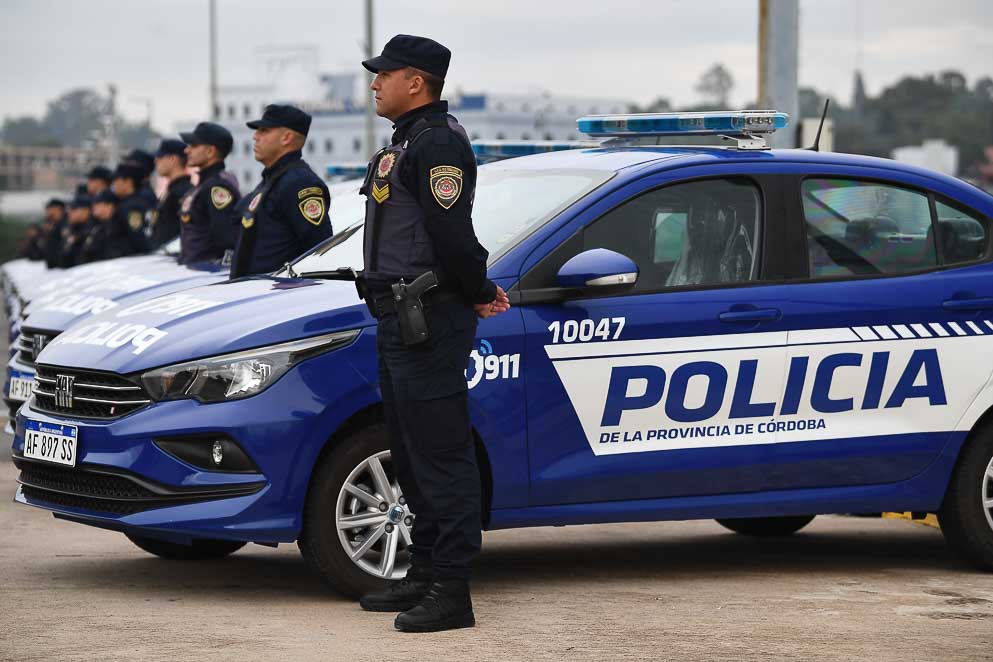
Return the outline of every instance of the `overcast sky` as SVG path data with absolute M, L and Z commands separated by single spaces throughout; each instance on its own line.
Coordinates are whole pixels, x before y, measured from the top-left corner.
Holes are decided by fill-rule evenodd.
M 376 0 L 376 51 L 395 32 L 422 34 L 439 40 L 454 51 L 447 86 L 470 92 L 548 92 L 561 95 L 600 96 L 645 103 L 662 95 L 681 105 L 700 101 L 693 87 L 705 69 L 721 61 L 734 75 L 733 106 L 755 99 L 757 0 L 494 0 L 483 2 L 460 0 Z M 153 125 L 171 133 L 177 123 L 208 115 L 208 0 L 0 0 L 0 117 L 44 113 L 45 102 L 72 88 L 118 86 L 121 112 L 132 119 L 145 119 L 144 97 L 154 99 Z M 993 76 L 993 0 L 800 0 L 800 83 L 826 92 L 847 105 L 857 62 L 862 67 L 870 95 L 903 77 L 954 69 L 965 74 L 971 85 L 979 76 Z M 259 83 L 256 66 L 259 47 L 314 45 L 323 71 L 358 70 L 364 29 L 362 0 L 218 0 L 220 85 Z

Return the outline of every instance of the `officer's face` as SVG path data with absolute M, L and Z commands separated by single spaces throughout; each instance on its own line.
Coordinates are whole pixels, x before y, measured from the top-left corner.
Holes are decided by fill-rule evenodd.
M 254 158 L 263 164 L 267 164 L 275 161 L 282 148 L 282 139 L 287 130 L 279 128 L 261 127 L 254 131 L 253 138 L 253 148 Z
M 408 110 L 408 106 L 410 102 L 410 80 L 405 78 L 403 69 L 390 71 L 380 71 L 375 77 L 370 87 L 375 93 L 376 112 L 379 116 L 394 120 Z
M 93 213 L 94 217 L 101 221 L 108 221 L 113 214 L 114 207 L 111 203 L 103 202 L 98 202 L 93 205 Z
M 187 157 L 187 164 L 192 167 L 203 167 L 210 164 L 212 157 L 216 152 L 216 148 L 210 145 L 200 144 L 188 145 L 185 150 Z
M 86 185 L 88 194 L 94 197 L 108 187 L 105 181 L 101 179 L 88 179 Z
M 63 217 L 64 212 L 62 208 L 58 206 L 54 205 L 49 207 L 46 207 L 45 211 L 46 221 L 51 223 L 60 221 Z
M 123 198 L 133 194 L 134 192 L 134 184 L 131 179 L 127 178 L 119 177 L 113 180 L 112 185 L 112 189 L 115 195 L 119 198 Z
M 155 169 L 157 174 L 162 177 L 168 177 L 177 169 L 178 161 L 178 157 L 170 154 L 155 158 Z
M 89 207 L 75 207 L 70 209 L 68 217 L 71 224 L 75 225 L 84 223 L 89 220 L 90 211 Z

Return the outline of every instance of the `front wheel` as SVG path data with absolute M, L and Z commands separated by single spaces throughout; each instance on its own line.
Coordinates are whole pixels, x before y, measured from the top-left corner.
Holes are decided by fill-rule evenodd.
M 376 424 L 353 433 L 319 461 L 312 477 L 303 518 L 303 529 L 298 543 L 302 556 L 330 587 L 353 598 L 385 587 L 388 581 L 404 578 L 409 567 L 408 547 L 414 515 L 407 506 L 392 466 L 385 425 Z
M 963 450 L 959 461 L 952 475 L 948 490 L 938 514 L 941 530 L 947 542 L 952 549 L 979 569 L 993 572 L 993 430 L 987 428 L 978 432 Z
M 144 551 L 168 560 L 182 560 L 186 561 L 199 560 L 211 560 L 226 557 L 244 546 L 245 542 L 199 539 L 193 540 L 191 545 L 184 545 L 130 534 L 126 534 L 129 540 Z
M 740 534 L 756 537 L 779 537 L 793 534 L 806 526 L 813 520 L 815 516 L 794 516 L 788 517 L 739 518 L 731 519 L 716 519 L 721 526 Z

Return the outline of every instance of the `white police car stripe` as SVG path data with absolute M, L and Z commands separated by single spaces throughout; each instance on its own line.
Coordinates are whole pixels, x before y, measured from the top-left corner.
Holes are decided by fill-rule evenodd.
M 547 345 L 545 349 L 563 385 L 595 455 L 665 450 L 794 442 L 919 433 L 943 433 L 969 429 L 979 415 L 993 404 L 991 368 L 976 370 L 975 358 L 993 350 L 993 322 L 936 322 L 668 338 Z

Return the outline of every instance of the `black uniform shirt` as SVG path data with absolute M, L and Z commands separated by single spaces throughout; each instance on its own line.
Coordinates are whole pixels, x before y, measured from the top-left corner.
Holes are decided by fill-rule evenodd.
M 193 187 L 189 176 L 183 175 L 170 181 L 167 188 L 152 215 L 151 224 L 152 231 L 151 238 L 152 247 L 160 247 L 180 234 L 180 202 L 183 196 Z
M 220 259 L 227 250 L 234 247 L 237 219 L 235 208 L 240 195 L 236 180 L 233 175 L 225 170 L 225 165 L 223 161 L 200 170 L 198 185 L 187 192 L 180 202 L 180 216 L 182 227 L 181 263 L 190 263 Z
M 471 215 L 476 183 L 476 160 L 469 144 L 449 127 L 434 127 L 412 144 L 401 165 L 399 176 L 404 186 L 416 196 L 426 216 L 426 228 L 434 244 L 436 254 L 444 269 L 445 277 L 454 280 L 459 290 L 473 303 L 488 303 L 496 298 L 496 286 L 486 277 L 486 261 L 489 253 L 479 243 L 474 232 Z M 398 144 L 406 140 L 413 125 L 421 118 L 448 114 L 448 101 L 439 101 L 409 111 L 397 119 L 391 143 Z M 441 202 L 450 202 L 434 190 L 438 179 L 431 174 L 447 167 L 452 167 L 461 170 L 461 188 L 455 201 L 446 208 Z M 435 132 L 447 132 L 447 136 L 437 136 Z
M 106 237 L 106 254 L 109 259 L 128 255 L 146 253 L 151 249 L 145 230 L 145 219 L 148 208 L 147 198 L 138 192 L 119 201 L 111 218 L 108 222 Z
M 302 152 L 298 150 L 286 154 L 262 173 L 262 180 L 254 190 L 246 195 L 239 207 L 242 213 L 240 234 L 232 266 L 232 278 L 248 275 L 272 272 L 332 235 L 332 229 L 329 217 L 330 193 L 325 183 L 302 159 Z M 267 193 L 262 192 L 274 175 L 278 177 Z

